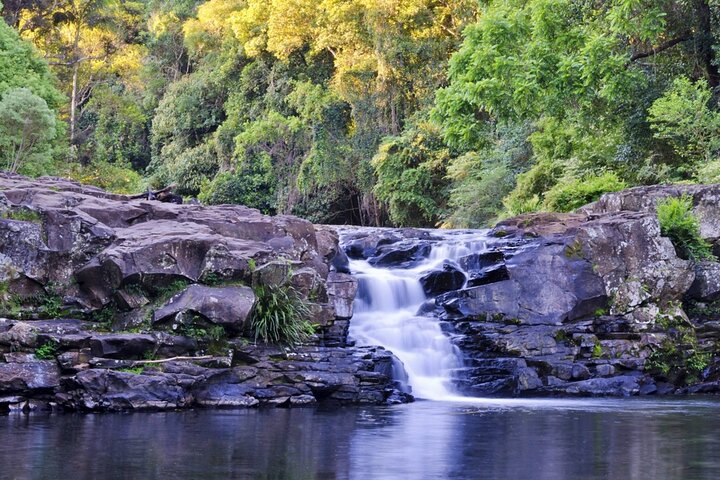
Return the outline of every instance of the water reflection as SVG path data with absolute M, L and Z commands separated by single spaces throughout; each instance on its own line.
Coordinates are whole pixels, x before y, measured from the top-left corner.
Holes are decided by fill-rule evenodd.
M 327 410 L 306 409 L 284 410 L 210 411 L 151 414 L 23 416 L 0 417 L 0 479 L 127 479 L 133 478 L 244 479 L 397 479 L 445 478 L 532 479 L 720 479 L 720 404 L 716 401 L 653 401 L 627 400 L 535 401 L 419 402 L 408 406 Z

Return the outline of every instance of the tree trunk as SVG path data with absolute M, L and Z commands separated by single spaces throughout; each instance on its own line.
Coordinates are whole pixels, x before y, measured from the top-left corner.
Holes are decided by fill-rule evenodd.
M 714 89 L 720 85 L 720 73 L 715 62 L 715 56 L 713 46 L 715 42 L 712 30 L 712 10 L 707 0 L 695 0 L 693 1 L 697 21 L 696 50 L 701 64 L 704 69 L 709 86 Z
M 78 77 L 79 63 L 76 61 L 73 66 L 72 87 L 70 110 L 70 144 L 73 145 L 75 141 L 76 120 L 77 102 L 78 89 L 77 87 L 78 81 Z

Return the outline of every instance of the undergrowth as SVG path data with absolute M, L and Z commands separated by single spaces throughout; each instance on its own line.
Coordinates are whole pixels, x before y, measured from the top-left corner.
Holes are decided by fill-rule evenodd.
M 712 254 L 710 244 L 700 236 L 700 223 L 698 217 L 692 213 L 692 198 L 688 194 L 678 197 L 669 197 L 659 201 L 657 205 L 657 215 L 662 235 L 670 238 L 679 255 L 683 258 L 695 261 L 710 260 L 716 260 Z
M 296 345 L 308 339 L 314 332 L 314 326 L 309 322 L 310 316 L 310 311 L 296 290 L 287 286 L 278 286 L 262 285 L 254 288 L 257 299 L 251 321 L 251 327 L 254 333 L 255 342 L 259 340 L 268 343 Z

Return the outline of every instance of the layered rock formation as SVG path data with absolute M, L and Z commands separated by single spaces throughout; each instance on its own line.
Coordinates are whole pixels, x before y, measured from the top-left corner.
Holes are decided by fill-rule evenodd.
M 720 210 L 717 206 L 720 186 L 674 186 L 638 188 L 607 195 L 596 203 L 569 214 L 529 214 L 503 221 L 486 235 L 485 248 L 437 271 L 427 273 L 421 280 L 427 292 L 436 296 L 433 303 L 422 307 L 420 314 L 438 316 L 463 354 L 466 367 L 455 374 L 459 391 L 469 395 L 623 395 L 720 391 L 720 362 L 717 357 L 720 328 L 720 269 L 718 262 L 695 263 L 679 257 L 670 239 L 662 237 L 655 211 L 656 200 L 669 196 L 691 195 L 704 237 L 720 252 Z M 440 241 L 427 231 L 361 232 L 348 237 L 346 251 L 351 256 L 379 263 L 393 257 L 397 268 L 412 266 L 416 256 L 432 249 Z M 452 287 L 452 279 L 460 273 L 468 278 L 462 288 Z
M 132 408 L 159 409 L 204 406 L 302 405 L 323 401 L 342 403 L 406 401 L 410 398 L 395 390 L 391 378 L 392 355 L 380 349 L 355 349 L 345 345 L 356 285 L 347 270 L 347 260 L 338 246 L 336 232 L 290 216 L 267 217 L 255 210 L 239 206 L 180 205 L 133 199 L 61 179 L 32 179 L 0 173 L 0 355 L 0 408 L 52 404 L 71 409 L 96 410 Z M 270 286 L 292 288 L 310 308 L 316 333 L 304 346 L 293 349 L 250 345 L 252 334 L 250 320 L 256 305 L 256 288 Z

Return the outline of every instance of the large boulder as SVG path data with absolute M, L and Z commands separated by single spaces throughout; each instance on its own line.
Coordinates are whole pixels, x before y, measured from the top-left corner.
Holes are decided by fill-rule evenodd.
M 252 311 L 256 300 L 255 294 L 250 287 L 242 286 L 230 286 L 212 287 L 200 285 L 191 285 L 175 296 L 165 305 L 153 313 L 153 323 L 177 321 L 179 315 L 188 314 L 196 314 L 211 323 L 223 326 L 236 331 L 242 330 Z M 185 323 L 181 320 L 177 323 Z
M 510 279 L 448 293 L 438 297 L 437 302 L 450 313 L 478 319 L 498 317 L 523 323 L 556 325 L 568 320 L 574 320 L 591 314 L 597 309 L 606 307 L 607 297 L 602 280 L 593 272 L 591 263 L 587 260 L 565 256 L 565 244 L 546 243 L 536 245 L 506 261 Z
M 455 290 L 462 288 L 466 280 L 466 275 L 459 269 L 446 261 L 443 265 L 441 270 L 436 270 L 428 272 L 420 278 L 420 282 L 427 296 L 436 296 L 442 293 Z

